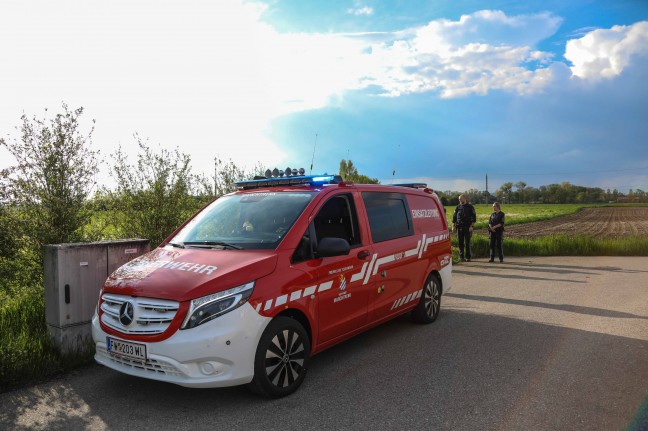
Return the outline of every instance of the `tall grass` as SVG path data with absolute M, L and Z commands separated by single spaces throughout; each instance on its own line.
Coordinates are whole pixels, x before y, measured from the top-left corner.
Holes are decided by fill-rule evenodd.
M 0 393 L 19 383 L 36 379 L 59 372 L 72 369 L 90 361 L 93 353 L 90 349 L 62 354 L 48 333 L 45 317 L 44 292 L 40 289 L 30 289 L 18 295 L 0 297 Z
M 648 256 L 648 238 L 634 237 L 623 239 L 598 239 L 587 236 L 550 235 L 533 239 L 511 239 L 504 237 L 504 256 Z M 475 233 L 472 238 L 471 245 L 472 256 L 476 258 L 485 258 L 489 256 L 489 237 Z M 457 262 L 458 256 L 456 236 L 453 236 L 453 257 Z
M 43 295 L 30 291 L 16 296 L 4 297 L 0 309 L 0 388 L 5 388 L 20 381 L 44 375 L 57 370 L 58 355 L 55 346 L 48 336 L 45 321 L 45 311 Z

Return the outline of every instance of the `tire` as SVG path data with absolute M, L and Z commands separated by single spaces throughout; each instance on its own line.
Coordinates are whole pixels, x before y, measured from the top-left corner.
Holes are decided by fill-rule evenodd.
M 272 320 L 261 336 L 255 355 L 254 368 L 254 378 L 248 386 L 254 392 L 260 395 L 271 398 L 279 398 L 291 394 L 300 386 L 305 378 L 310 357 L 311 346 L 309 337 L 302 325 L 294 319 L 286 317 L 278 317 Z
M 412 312 L 412 316 L 413 320 L 419 323 L 431 323 L 435 321 L 439 315 L 441 303 L 441 289 L 438 277 L 433 274 L 430 274 L 425 282 L 419 303 Z

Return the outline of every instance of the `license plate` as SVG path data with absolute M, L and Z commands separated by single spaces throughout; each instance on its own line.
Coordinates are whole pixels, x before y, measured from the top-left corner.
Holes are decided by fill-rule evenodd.
M 138 343 L 134 343 L 107 337 L 107 349 L 109 353 L 136 359 L 146 360 L 146 345 Z

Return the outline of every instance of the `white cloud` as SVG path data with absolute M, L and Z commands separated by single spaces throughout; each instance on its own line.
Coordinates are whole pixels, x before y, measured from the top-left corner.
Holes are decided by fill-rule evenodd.
M 568 41 L 564 57 L 573 64 L 571 68 L 573 75 L 580 78 L 596 80 L 606 78 L 612 78 L 621 74 L 630 63 L 633 56 L 648 55 L 648 21 L 642 21 L 629 26 L 615 26 L 610 29 L 600 29 L 592 31 L 580 38 Z
M 372 7 L 358 5 L 354 8 L 347 9 L 347 13 L 358 16 L 364 15 L 368 16 L 373 15 L 374 11 Z
M 536 44 L 555 33 L 562 20 L 550 14 L 508 16 L 500 11 L 479 11 L 456 20 L 436 20 L 425 25 L 392 33 L 323 34 L 281 33 L 261 20 L 265 6 L 238 0 L 197 0 L 181 7 L 176 1 L 74 0 L 58 3 L 42 1 L 0 3 L 0 58 L 4 59 L 0 74 L 0 134 L 12 133 L 22 113 L 39 116 L 45 107 L 56 113 L 62 100 L 72 108 L 84 105 L 86 117 L 98 119 L 93 141 L 107 156 L 121 144 L 129 151 L 137 151 L 132 135 L 136 132 L 165 147 L 178 147 L 191 155 L 196 170 L 210 172 L 215 155 L 250 167 L 258 160 L 270 166 L 284 166 L 286 154 L 265 136 L 273 120 L 288 113 L 325 107 L 350 90 L 374 89 L 388 96 L 432 91 L 448 98 L 501 90 L 524 94 L 538 92 L 554 79 L 559 66 L 549 53 L 537 50 Z M 573 72 L 580 77 L 609 70 L 619 73 L 645 44 L 646 23 L 632 27 L 593 32 L 573 42 L 566 55 L 574 64 Z M 373 11 L 358 2 L 353 10 L 365 14 Z M 610 65 L 603 67 L 601 61 L 607 57 Z M 461 189 L 460 183 L 447 188 Z
M 466 15 L 462 15 L 458 21 L 454 21 L 443 19 L 431 22 L 419 32 L 421 37 L 431 37 L 435 40 L 442 40 L 448 47 L 458 47 L 474 43 L 478 43 L 496 46 L 532 46 L 554 34 L 562 22 L 562 19 L 546 12 L 530 15 L 507 16 L 503 11 L 483 10 Z
M 445 98 L 460 97 L 472 94 L 484 95 L 493 90 L 502 90 L 525 94 L 539 91 L 551 80 L 552 70 L 543 66 L 550 64 L 553 55 L 533 49 L 535 44 L 553 34 L 561 23 L 561 19 L 546 13 L 509 17 L 500 11 L 480 11 L 470 15 L 464 15 L 457 21 L 437 20 L 419 28 L 407 30 L 393 35 L 393 39 L 372 44 L 371 53 L 363 62 L 371 67 L 363 78 L 366 85 L 375 85 L 384 89 L 387 96 L 398 96 L 403 94 L 435 91 Z

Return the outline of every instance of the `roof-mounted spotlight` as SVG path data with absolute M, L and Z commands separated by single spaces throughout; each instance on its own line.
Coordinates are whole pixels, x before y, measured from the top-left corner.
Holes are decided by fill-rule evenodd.
M 304 168 L 301 168 L 298 170 L 298 174 L 301 176 L 305 175 L 305 170 Z
M 286 167 L 285 171 L 284 171 L 286 176 L 291 176 L 292 172 L 291 168 L 290 167 Z
M 272 176 L 275 177 L 279 177 L 279 170 L 276 168 L 275 167 L 272 171 Z
M 267 178 L 271 178 L 272 176 L 272 171 L 269 169 L 268 168 L 265 172 L 265 177 Z

